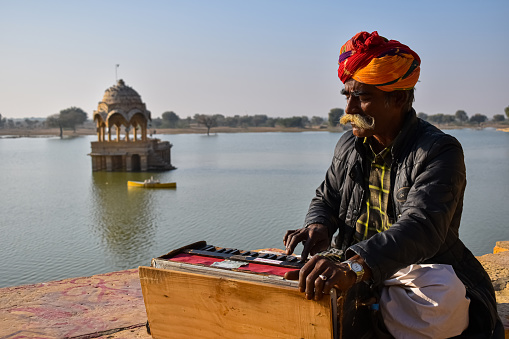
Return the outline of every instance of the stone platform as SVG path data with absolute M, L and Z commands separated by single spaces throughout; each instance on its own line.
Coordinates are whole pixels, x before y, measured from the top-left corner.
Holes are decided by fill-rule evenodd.
M 505 328 L 505 338 L 509 339 L 509 241 L 499 241 L 494 248 L 494 253 L 481 256 L 477 258 L 484 267 L 490 276 L 495 290 L 498 307 L 498 311 Z
M 146 331 L 145 324 L 147 319 L 137 269 L 132 269 L 87 277 L 75 278 L 23 286 L 0 288 L 0 339 L 36 338 L 40 339 L 55 338 L 72 338 L 76 339 L 105 338 L 111 339 L 132 338 L 148 339 L 152 337 Z M 509 339 L 509 241 L 497 242 L 494 253 L 478 257 L 492 279 L 497 295 L 498 309 L 506 330 L 505 338 Z
M 87 277 L 68 279 L 38 284 L 4 288 L 0 289 L 0 339 L 29 338 L 77 338 L 81 339 L 96 338 L 151 338 L 145 330 L 146 316 L 137 269 L 132 269 Z

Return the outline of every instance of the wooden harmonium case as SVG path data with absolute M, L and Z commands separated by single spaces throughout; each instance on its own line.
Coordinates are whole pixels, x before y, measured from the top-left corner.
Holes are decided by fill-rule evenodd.
M 151 267 L 140 266 L 139 270 L 141 285 L 151 333 L 153 338 L 304 338 L 337 338 L 336 331 L 337 307 L 335 289 L 330 296 L 319 301 L 306 300 L 303 293 L 298 292 L 298 282 L 283 279 L 285 272 L 300 269 L 304 263 L 297 257 L 263 251 L 249 251 L 208 245 L 204 240 L 172 251 L 160 257 L 152 259 Z

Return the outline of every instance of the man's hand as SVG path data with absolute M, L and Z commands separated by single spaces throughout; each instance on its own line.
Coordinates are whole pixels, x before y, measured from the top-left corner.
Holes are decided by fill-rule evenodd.
M 346 264 L 333 262 L 320 256 L 314 256 L 304 266 L 300 271 L 291 271 L 286 274 L 284 278 L 290 280 L 296 280 L 298 275 L 300 292 L 305 293 L 307 299 L 320 300 L 324 294 L 330 294 L 331 288 L 336 288 L 342 291 L 346 291 L 352 287 L 356 281 L 356 275 Z
M 286 247 L 286 254 L 291 255 L 299 243 L 304 243 L 304 249 L 302 250 L 301 259 L 306 260 L 309 254 L 314 255 L 319 252 L 324 251 L 330 246 L 329 232 L 326 226 L 321 224 L 311 224 L 306 227 L 295 230 L 290 230 L 286 232 L 283 242 Z
M 301 256 L 301 260 L 306 260 L 309 254 L 313 255 L 317 253 L 325 250 L 329 247 L 330 241 L 327 227 L 322 224 L 311 224 L 304 228 L 293 230 L 288 230 L 284 237 L 284 244 L 286 247 L 286 254 L 288 255 L 292 254 L 297 245 L 302 242 L 304 246 Z

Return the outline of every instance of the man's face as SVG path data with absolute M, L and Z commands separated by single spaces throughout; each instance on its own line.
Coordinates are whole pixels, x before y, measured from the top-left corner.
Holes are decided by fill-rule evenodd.
M 348 122 L 352 123 L 353 134 L 358 137 L 368 137 L 383 134 L 387 131 L 392 130 L 391 123 L 395 123 L 393 119 L 398 119 L 400 111 L 397 107 L 386 100 L 385 92 L 380 90 L 374 86 L 361 83 L 350 78 L 345 84 L 342 94 L 345 95 L 347 102 L 345 109 L 345 115 L 341 118 L 340 123 L 344 124 Z M 361 123 L 363 119 L 365 123 Z

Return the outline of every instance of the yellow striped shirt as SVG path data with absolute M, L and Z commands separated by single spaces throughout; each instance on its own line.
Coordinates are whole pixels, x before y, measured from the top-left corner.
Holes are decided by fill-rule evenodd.
M 365 179 L 369 182 L 369 189 L 366 193 L 365 199 L 360 216 L 357 221 L 356 225 L 355 242 L 361 241 L 369 238 L 376 233 L 384 231 L 390 228 L 392 219 L 389 215 L 390 199 L 390 178 L 392 158 L 391 149 L 391 145 L 377 154 L 373 151 L 368 138 L 364 138 L 364 142 L 367 152 L 370 165 L 369 177 Z

